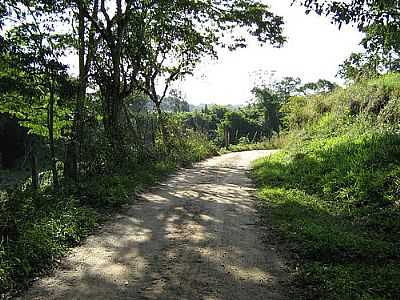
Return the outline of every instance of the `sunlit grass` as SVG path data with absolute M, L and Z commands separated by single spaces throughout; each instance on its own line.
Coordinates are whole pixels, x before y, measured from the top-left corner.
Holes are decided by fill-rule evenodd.
M 346 90 L 339 90 L 325 97 L 311 98 L 312 104 L 291 113 L 299 114 L 293 120 L 302 119 L 301 115 L 310 116 L 309 109 L 315 109 L 316 101 L 330 102 L 331 108 L 323 113 L 315 111 L 314 117 L 307 120 L 298 128 L 293 127 L 289 135 L 290 141 L 282 152 L 254 162 L 252 174 L 259 187 L 260 211 L 264 222 L 272 222 L 273 228 L 289 243 L 290 251 L 300 257 L 300 271 L 297 275 L 295 283 L 304 290 L 304 299 L 396 299 L 400 293 L 400 249 L 397 244 L 400 237 L 400 136 L 396 122 L 397 110 L 387 109 L 397 98 L 400 75 L 390 74 L 379 79 L 353 86 Z M 354 116 L 349 109 L 349 98 L 359 102 L 361 108 Z M 387 114 L 386 121 L 382 120 L 385 109 Z

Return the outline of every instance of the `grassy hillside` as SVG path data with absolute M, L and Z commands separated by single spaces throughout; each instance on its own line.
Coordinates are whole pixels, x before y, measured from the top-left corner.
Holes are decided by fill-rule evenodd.
M 259 185 L 260 209 L 264 217 L 272 220 L 274 227 L 289 243 L 290 252 L 301 261 L 301 267 L 296 277 L 296 283 L 303 288 L 307 299 L 396 299 L 400 294 L 400 103 L 400 74 L 391 74 L 381 78 L 338 90 L 331 94 L 293 98 L 283 107 L 290 142 L 283 151 L 269 158 L 258 161 L 254 164 L 253 175 Z

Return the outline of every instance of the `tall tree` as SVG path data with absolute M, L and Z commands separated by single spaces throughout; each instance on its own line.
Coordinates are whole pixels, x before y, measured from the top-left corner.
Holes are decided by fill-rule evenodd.
M 264 114 L 264 133 L 266 137 L 271 138 L 274 132 L 279 134 L 280 128 L 279 111 L 279 107 L 281 103 L 280 99 L 278 94 L 274 93 L 271 89 L 265 88 L 256 87 L 252 91 L 255 96 L 256 100 L 256 104 L 263 110 Z
M 288 76 L 287 76 L 279 80 L 274 81 L 271 85 L 271 89 L 277 96 L 280 100 L 282 102 L 286 101 L 289 97 L 296 93 L 301 83 L 301 82 L 300 78 L 296 78 Z
M 358 82 L 365 79 L 372 78 L 376 77 L 384 71 L 380 62 L 380 58 L 373 54 L 367 53 L 352 53 L 349 58 L 344 61 L 339 67 L 338 75 L 342 78 L 351 83 Z
M 1 110 L 17 117 L 23 126 L 30 127 L 31 131 L 46 136 L 49 141 L 52 174 L 54 187 L 58 188 L 58 181 L 57 160 L 55 152 L 55 142 L 57 126 L 64 122 L 56 124 L 58 118 L 55 109 L 58 100 L 57 93 L 60 88 L 60 84 L 66 76 L 66 66 L 61 63 L 59 59 L 63 56 L 68 34 L 57 33 L 53 30 L 57 24 L 66 20 L 61 11 L 61 7 L 52 2 L 28 1 L 11 1 L 7 7 L 7 19 L 13 26 L 6 34 L 6 40 L 9 47 L 2 57 L 3 62 L 8 63 L 5 75 L 12 79 L 23 79 L 22 83 L 17 85 L 27 85 L 23 90 L 12 90 L 3 94 Z M 34 104 L 38 105 L 39 113 L 31 109 Z M 43 127 L 48 131 L 43 133 Z M 45 125 L 43 126 L 43 120 L 45 120 Z M 46 114 L 42 115 L 45 109 Z M 35 112 L 29 114 L 29 111 Z
M 332 91 L 338 87 L 339 86 L 335 83 L 325 79 L 319 79 L 318 81 L 314 82 L 309 82 L 302 85 L 296 89 L 296 93 L 297 92 L 304 95 L 317 94 L 324 93 L 328 93 Z
M 258 1 L 242 0 L 208 1 L 188 1 L 176 0 L 174 1 L 142 2 L 140 8 L 135 10 L 130 28 L 137 28 L 136 35 L 130 36 L 129 45 L 130 53 L 129 60 L 131 65 L 140 66 L 137 70 L 137 75 L 134 79 L 138 88 L 148 95 L 155 105 L 159 120 L 164 143 L 168 143 L 168 134 L 163 113 L 161 109 L 161 104 L 172 82 L 192 72 L 199 61 L 205 56 L 212 56 L 217 57 L 217 46 L 227 47 L 232 50 L 246 46 L 249 34 L 255 37 L 262 43 L 268 42 L 275 46 L 281 46 L 285 40 L 282 34 L 283 20 L 269 11 L 269 7 Z M 233 40 L 226 40 L 223 35 L 229 32 L 233 35 Z M 247 34 L 234 29 L 238 27 L 243 27 L 247 32 Z M 162 86 L 161 90 L 157 89 Z
M 84 111 L 86 100 L 86 93 L 89 82 L 89 73 L 94 60 L 98 42 L 96 39 L 96 32 L 93 21 L 89 27 L 85 14 L 89 13 L 85 10 L 84 1 L 79 1 L 72 8 L 75 13 L 75 18 L 78 22 L 78 29 L 76 42 L 74 43 L 78 53 L 78 66 L 79 70 L 78 81 L 78 86 L 76 94 L 74 117 L 74 121 L 72 130 L 71 139 L 67 146 L 66 160 L 64 166 L 64 174 L 66 178 L 77 180 L 80 173 L 79 168 L 81 157 L 81 150 L 83 142 L 83 136 L 85 125 L 84 119 L 85 121 Z M 91 19 L 98 20 L 99 0 L 94 0 L 91 7 Z
M 133 85 L 130 78 L 135 75 L 136 66 L 130 68 L 124 64 L 124 54 L 127 50 L 124 45 L 127 36 L 133 29 L 128 27 L 133 12 L 140 1 L 125 1 L 120 0 L 110 1 L 103 0 L 95 1 L 91 6 L 86 2 L 79 0 L 73 0 L 79 8 L 80 15 L 83 14 L 88 21 L 89 26 L 95 32 L 93 41 L 96 45 L 96 54 L 93 60 L 93 69 L 91 75 L 100 89 L 103 100 L 103 119 L 104 127 L 110 143 L 110 145 L 116 155 L 121 157 L 116 157 L 116 162 L 120 161 L 126 153 L 124 145 L 124 109 L 123 111 L 124 100 L 133 90 Z M 114 8 L 110 10 L 110 6 Z
M 400 28 L 398 24 L 388 23 L 377 23 L 368 26 L 363 29 L 365 36 L 361 43 L 367 51 L 367 55 L 364 55 L 370 60 L 374 60 L 378 63 L 377 67 L 389 72 L 400 71 Z

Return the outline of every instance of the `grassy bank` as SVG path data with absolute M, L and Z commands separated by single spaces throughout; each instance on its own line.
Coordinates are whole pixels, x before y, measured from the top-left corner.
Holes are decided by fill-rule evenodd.
M 380 79 L 363 83 L 332 94 L 305 99 L 292 100 L 291 108 L 286 107 L 289 122 L 291 143 L 281 152 L 254 164 L 253 175 L 259 186 L 260 211 L 265 221 L 272 222 L 275 230 L 289 243 L 289 252 L 300 260 L 300 267 L 295 283 L 304 290 L 304 299 L 397 299 L 400 294 L 400 188 L 400 134 L 397 120 L 399 116 L 394 104 L 398 102 L 399 88 L 399 75 L 390 75 Z M 295 105 L 306 100 L 307 105 Z
M 117 209 L 123 205 L 133 203 L 135 199 L 135 195 L 147 187 L 155 184 L 166 175 L 174 171 L 177 167 L 189 165 L 194 162 L 216 154 L 216 148 L 206 140 L 198 136 L 192 136 L 174 147 L 174 151 L 159 159 L 149 158 L 130 163 L 118 170 L 82 177 L 79 183 L 75 185 L 63 184 L 59 191 L 55 192 L 49 187 L 44 187 L 36 193 L 18 188 L 0 193 L 0 229 L 2 239 L 0 245 L 0 296 L 11 295 L 27 287 L 34 278 L 50 270 L 69 248 L 77 245 L 95 229 L 99 223 L 104 222 Z

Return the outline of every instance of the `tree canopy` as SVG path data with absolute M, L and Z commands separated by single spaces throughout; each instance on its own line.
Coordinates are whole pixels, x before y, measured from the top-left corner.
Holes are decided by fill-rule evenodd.
M 370 68 L 370 64 L 376 64 L 375 73 L 380 68 L 387 71 L 398 71 L 400 66 L 400 0 L 362 0 L 340 1 L 312 0 L 295 0 L 303 5 L 306 9 L 306 13 L 313 11 L 321 15 L 325 15 L 330 17 L 333 23 L 337 24 L 339 28 L 344 24 L 354 24 L 365 36 L 361 43 L 366 50 L 367 54 L 360 60 L 369 61 L 365 63 L 363 69 Z M 344 64 L 347 64 L 355 59 L 360 54 L 355 54 Z

